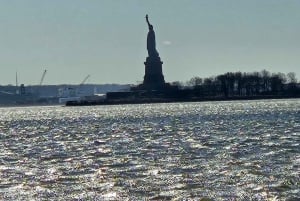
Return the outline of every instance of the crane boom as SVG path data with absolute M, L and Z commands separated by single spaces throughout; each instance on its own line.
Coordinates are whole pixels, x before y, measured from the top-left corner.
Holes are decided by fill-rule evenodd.
M 84 79 L 80 84 L 81 85 L 83 85 L 87 80 L 90 76 L 91 75 L 87 75 Z
M 16 71 L 16 87 L 18 87 L 18 75 Z
M 39 85 L 42 85 L 43 82 L 46 74 L 47 72 L 47 70 L 44 70 L 44 71 L 41 78 Z

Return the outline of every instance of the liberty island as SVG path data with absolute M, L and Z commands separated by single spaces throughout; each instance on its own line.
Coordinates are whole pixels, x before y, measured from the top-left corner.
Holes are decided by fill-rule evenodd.
M 258 86 L 257 81 L 258 77 L 244 75 L 244 79 L 242 73 L 229 73 L 216 77 L 215 80 L 209 80 L 199 85 L 196 78 L 194 88 L 180 88 L 180 86 L 176 84 L 171 84 L 165 81 L 163 73 L 162 62 L 156 47 L 156 37 L 154 27 L 150 22 L 148 14 L 145 17 L 148 29 L 146 44 L 148 55 L 144 63 L 145 67 L 145 72 L 142 84 L 131 87 L 129 91 L 123 92 L 107 92 L 105 98 L 89 100 L 85 99 L 78 101 L 67 101 L 66 106 L 97 105 L 122 104 L 149 103 L 180 102 L 209 101 L 238 100 L 265 99 L 300 98 L 300 89 L 295 82 L 285 87 L 282 83 L 284 79 L 282 79 L 277 75 L 273 77 L 269 78 L 264 75 L 263 79 L 264 85 Z

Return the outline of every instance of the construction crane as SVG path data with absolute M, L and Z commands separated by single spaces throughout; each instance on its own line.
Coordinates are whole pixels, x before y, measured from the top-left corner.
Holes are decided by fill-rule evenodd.
M 83 90 L 84 86 L 83 86 L 86 81 L 87 81 L 90 76 L 91 75 L 87 75 L 79 85 L 77 89 L 79 95 L 82 96 L 85 94 Z
M 16 71 L 16 87 L 18 87 L 18 75 Z
M 18 75 L 16 71 L 16 89 L 15 93 L 18 94 L 20 93 L 18 85 Z
M 47 72 L 47 70 L 44 70 L 44 71 L 41 78 L 39 85 L 40 86 L 41 86 L 44 80 L 45 76 Z
M 91 75 L 87 75 L 80 84 L 81 85 L 83 85 L 87 80 L 90 76 Z

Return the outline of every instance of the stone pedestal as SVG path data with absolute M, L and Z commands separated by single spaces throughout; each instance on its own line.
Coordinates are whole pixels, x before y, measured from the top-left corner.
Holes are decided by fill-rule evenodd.
M 145 72 L 143 84 L 143 87 L 147 89 L 151 89 L 155 90 L 163 88 L 165 86 L 165 82 L 164 77 L 162 71 L 162 66 L 163 62 L 160 59 L 160 57 L 147 57 L 146 62 L 144 62 L 145 66 Z

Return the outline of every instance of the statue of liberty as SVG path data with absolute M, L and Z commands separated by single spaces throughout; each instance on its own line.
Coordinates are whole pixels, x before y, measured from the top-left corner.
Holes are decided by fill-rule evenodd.
M 155 33 L 153 29 L 153 26 L 149 23 L 148 16 L 147 14 L 146 16 L 146 21 L 148 25 L 149 31 L 147 37 L 147 44 L 148 56 L 151 57 L 158 57 L 159 55 L 159 54 L 156 49 Z

